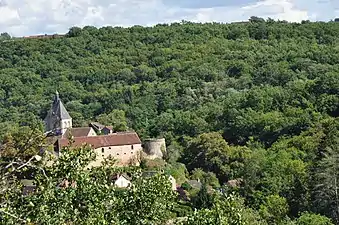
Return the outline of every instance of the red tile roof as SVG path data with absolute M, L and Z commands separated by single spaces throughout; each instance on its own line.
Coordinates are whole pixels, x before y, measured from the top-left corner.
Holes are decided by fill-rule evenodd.
M 91 136 L 87 137 L 74 137 L 74 143 L 71 145 L 74 147 L 79 147 L 83 145 L 84 144 L 88 144 L 92 146 L 94 148 L 106 147 L 111 146 L 119 146 L 126 145 L 141 144 L 141 142 L 136 132 L 121 132 L 120 133 L 116 133 L 108 135 Z M 69 145 L 69 141 L 67 138 L 63 138 L 58 140 L 59 141 L 59 145 L 60 147 L 64 147 Z

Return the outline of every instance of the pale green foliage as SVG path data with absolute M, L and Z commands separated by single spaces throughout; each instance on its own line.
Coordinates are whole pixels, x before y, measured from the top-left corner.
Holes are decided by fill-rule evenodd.
M 136 179 L 133 183 L 133 187 L 130 189 L 121 193 L 121 196 L 119 196 L 118 204 L 118 208 L 116 212 L 119 219 L 119 224 L 125 225 L 133 224 L 137 225 L 148 224 L 157 224 L 161 222 L 165 222 L 167 220 L 171 217 L 170 210 L 173 206 L 174 194 L 171 189 L 170 184 L 168 181 L 166 176 L 161 175 L 157 175 L 150 178 L 144 178 L 140 177 Z
M 248 208 L 244 204 L 243 199 L 234 195 L 222 196 L 224 197 L 217 196 L 211 209 L 204 209 L 195 211 L 193 215 L 188 216 L 187 221 L 183 224 L 188 225 L 212 225 L 216 224 L 221 225 L 257 225 L 266 224 L 255 212 Z
M 50 150 L 49 146 L 46 143 L 46 138 L 44 134 L 38 129 L 32 129 L 28 127 L 24 126 L 19 128 L 21 129 L 16 129 L 16 130 L 5 135 L 1 142 L 2 147 L 1 148 L 1 156 L 8 159 L 26 160 L 35 155 L 40 154 L 41 150 L 46 151 Z
M 297 219 L 296 224 L 297 225 L 334 225 L 329 218 L 316 214 L 308 213 L 304 213 Z
M 260 206 L 260 210 L 259 211 L 262 217 L 267 220 L 268 223 L 271 223 L 276 224 L 282 222 L 286 218 L 288 210 L 288 205 L 286 199 L 277 195 L 271 195 L 266 198 L 266 200 L 265 204 Z
M 181 163 L 173 163 L 171 164 L 167 164 L 166 167 L 165 171 L 169 174 L 173 176 L 176 180 L 176 182 L 177 184 L 181 184 L 186 181 L 186 176 L 188 173 L 185 165 Z
M 24 197 L 17 191 L 8 190 L 6 194 L 1 196 L 7 196 L 4 202 L 2 210 L 12 214 L 12 216 L 0 213 L 5 224 L 17 224 L 21 221 L 29 221 L 33 224 L 47 224 L 49 225 L 60 224 L 145 224 L 160 223 L 169 219 L 170 213 L 174 198 L 169 182 L 165 176 L 160 174 L 150 178 L 145 179 L 140 177 L 140 173 L 131 171 L 133 179 L 133 185 L 131 189 L 127 189 L 119 190 L 115 188 L 110 177 L 121 169 L 103 165 L 102 167 L 94 168 L 87 170 L 86 168 L 91 160 L 95 159 L 95 154 L 90 148 L 85 147 L 76 149 L 64 149 L 62 154 L 58 160 L 53 162 L 51 166 L 41 166 L 41 170 L 45 170 L 46 176 L 40 172 L 40 170 L 35 171 L 34 179 L 37 187 L 35 192 Z

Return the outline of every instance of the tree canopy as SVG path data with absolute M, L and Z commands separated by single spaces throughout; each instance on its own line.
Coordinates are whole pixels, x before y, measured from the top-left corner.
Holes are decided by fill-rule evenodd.
M 14 38 L 5 33 L 1 34 L 0 63 L 0 108 L 1 172 L 3 189 L 0 193 L 0 219 L 10 225 L 25 221 L 35 224 L 85 224 L 161 224 L 172 221 L 192 224 L 339 224 L 338 182 L 339 130 L 339 25 L 336 21 L 291 23 L 251 16 L 250 21 L 230 24 L 181 22 L 150 27 L 134 26 L 129 28 L 113 27 L 72 27 L 64 37 L 36 38 Z M 89 151 L 82 149 L 64 155 L 58 164 L 46 168 L 35 156 L 43 157 L 46 152 L 41 122 L 50 106 L 55 90 L 59 93 L 76 126 L 82 126 L 94 120 L 113 127 L 116 131 L 134 130 L 143 138 L 166 137 L 167 150 L 165 160 L 145 162 L 145 168 L 158 167 L 164 172 L 150 180 L 138 179 L 135 172 L 136 189 L 122 191 L 114 189 L 107 178 L 114 168 L 101 167 L 90 171 L 82 171 L 91 156 Z M 21 197 L 20 177 L 33 174 L 38 187 L 37 193 Z M 173 175 L 183 187 L 178 198 L 168 189 L 163 173 Z M 65 180 L 77 187 L 61 188 L 57 185 Z

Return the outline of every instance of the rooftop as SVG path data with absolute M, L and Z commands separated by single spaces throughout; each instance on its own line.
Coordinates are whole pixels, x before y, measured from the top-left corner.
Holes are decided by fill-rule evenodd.
M 104 125 L 103 125 L 97 122 L 92 122 L 91 121 L 90 126 L 99 131 L 100 131 L 106 126 Z
M 121 146 L 126 145 L 141 144 L 141 141 L 138 136 L 136 132 L 118 132 L 120 133 L 116 133 L 108 135 L 91 136 L 85 137 L 74 137 L 74 143 L 71 145 L 74 147 L 79 147 L 85 144 L 87 144 L 94 148 L 106 147 L 111 146 Z M 64 147 L 69 145 L 69 141 L 67 138 L 63 138 L 59 140 L 60 147 Z
M 56 94 L 50 110 L 47 115 L 46 120 L 50 118 L 51 117 L 57 117 L 59 119 L 71 119 L 71 117 L 64 106 L 59 97 L 59 93 L 57 91 Z
M 64 138 L 68 138 L 69 135 L 72 135 L 74 137 L 83 137 L 88 135 L 92 128 L 90 127 L 80 127 L 78 128 L 69 128 L 65 133 L 63 136 Z

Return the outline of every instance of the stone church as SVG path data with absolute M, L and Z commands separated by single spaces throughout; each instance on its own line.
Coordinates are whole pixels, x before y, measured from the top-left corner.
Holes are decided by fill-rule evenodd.
M 48 112 L 44 121 L 45 125 L 45 130 L 48 135 L 54 137 L 54 141 L 55 151 L 57 155 L 62 154 L 63 147 L 69 146 L 69 138 L 72 137 L 73 141 L 72 147 L 79 147 L 84 145 L 88 145 L 94 150 L 97 155 L 96 161 L 91 163 L 91 166 L 98 166 L 107 158 L 112 157 L 117 160 L 116 164 L 119 166 L 138 165 L 140 160 L 140 156 L 143 151 L 141 140 L 136 132 L 114 132 L 111 127 L 102 125 L 98 123 L 92 123 L 87 127 L 81 127 L 73 128 L 72 123 L 72 118 L 67 111 L 60 98 L 58 92 L 56 92 L 51 108 Z
M 52 132 L 57 135 L 62 135 L 68 130 L 66 129 L 72 128 L 72 119 L 71 117 L 64 106 L 59 97 L 59 93 L 57 91 L 51 107 L 51 108 L 48 112 L 46 117 L 44 121 L 45 125 L 45 131 L 48 132 Z

